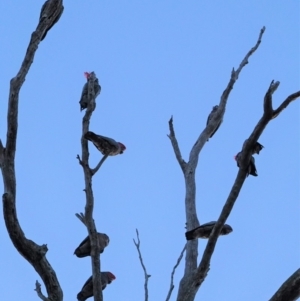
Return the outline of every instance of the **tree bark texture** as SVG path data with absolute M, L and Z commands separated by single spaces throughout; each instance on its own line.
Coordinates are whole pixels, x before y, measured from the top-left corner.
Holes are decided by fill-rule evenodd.
M 300 298 L 300 269 L 298 269 L 284 282 L 278 290 L 272 297 L 269 301 L 294 301 Z
M 186 248 L 185 268 L 184 275 L 180 282 L 177 298 L 177 301 L 193 301 L 199 288 L 204 281 L 210 268 L 210 261 L 212 256 L 220 233 L 233 207 L 246 178 L 247 174 L 247 168 L 249 165 L 252 153 L 252 149 L 270 120 L 278 116 L 281 111 L 288 106 L 288 104 L 300 96 L 300 91 L 290 95 L 276 110 L 273 110 L 272 103 L 272 95 L 279 86 L 279 82 L 272 81 L 263 101 L 264 113 L 250 136 L 244 143 L 242 150 L 241 164 L 235 181 L 217 222 L 209 238 L 201 260 L 197 267 L 198 249 L 198 245 L 197 240 L 188 241 Z M 255 45 L 247 54 L 240 64 L 237 70 L 232 69 L 230 81 L 223 93 L 217 110 L 203 131 L 198 138 L 190 152 L 189 161 L 186 163 L 182 158 L 173 125 L 173 118 L 170 119 L 169 124 L 170 133 L 168 136 L 171 141 L 176 158 L 182 170 L 184 175 L 186 191 L 185 204 L 187 231 L 199 226 L 199 223 L 196 210 L 196 192 L 195 173 L 197 166 L 200 152 L 207 140 L 223 119 L 228 98 L 239 75 L 243 68 L 248 62 L 249 57 L 256 51 L 260 44 L 265 28 L 264 26 L 260 32 L 258 40 Z
M 95 223 L 93 217 L 94 199 L 92 187 L 92 177 L 95 173 L 89 166 L 89 159 L 88 140 L 84 139 L 84 134 L 89 131 L 90 119 L 94 110 L 95 110 L 96 104 L 95 102 L 97 95 L 95 95 L 94 87 L 94 83 L 97 79 L 95 73 L 91 71 L 88 81 L 88 106 L 84 115 L 82 123 L 82 135 L 81 139 L 82 155 L 82 159 L 79 161 L 83 168 L 84 175 L 86 199 L 85 214 L 85 221 L 91 242 L 91 257 L 93 280 L 93 292 L 95 301 L 103 301 L 101 278 L 100 251 L 98 240 L 97 231 Z
M 5 147 L 0 140 L 0 165 L 4 184 L 3 205 L 3 211 L 6 227 L 13 244 L 21 255 L 31 264 L 41 277 L 46 287 L 48 298 L 45 300 L 59 301 L 63 300 L 63 293 L 57 278 L 55 272 L 46 258 L 47 246 L 45 245 L 40 246 L 31 240 L 26 238 L 18 221 L 16 205 L 16 187 L 15 158 L 18 122 L 18 111 L 19 93 L 32 63 L 41 38 L 47 29 L 49 30 L 54 19 L 58 20 L 63 10 L 62 1 L 58 1 L 55 6 L 51 6 L 51 16 L 41 19 L 36 29 L 32 34 L 25 56 L 20 69 L 16 76 L 11 79 L 8 104 L 7 125 L 7 136 Z M 47 15 L 49 8 L 46 7 L 44 11 Z

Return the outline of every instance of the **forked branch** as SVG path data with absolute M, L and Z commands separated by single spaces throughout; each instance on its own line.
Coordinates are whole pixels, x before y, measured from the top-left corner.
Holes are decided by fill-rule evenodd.
M 140 262 L 144 272 L 145 280 L 144 286 L 145 294 L 145 301 L 148 301 L 148 279 L 152 276 L 147 273 L 145 265 L 144 266 L 142 255 L 140 249 L 140 242 L 138 229 L 136 229 L 137 239 L 137 243 L 134 238 L 133 241 L 137 249 L 139 256 Z
M 278 109 L 273 112 L 272 107 L 272 95 L 279 85 L 279 82 L 272 82 L 266 94 L 264 102 L 264 114 L 253 131 L 249 138 L 245 141 L 242 152 L 241 164 L 236 179 L 218 220 L 211 234 L 200 262 L 195 273 L 193 268 L 195 261 L 195 254 L 197 254 L 197 245 L 192 241 L 187 244 L 186 257 L 185 273 L 180 283 L 177 301 L 193 301 L 200 286 L 205 279 L 210 268 L 210 261 L 216 245 L 220 232 L 224 225 L 232 209 L 246 178 L 246 172 L 245 168 L 249 163 L 251 155 L 251 149 L 257 141 L 266 126 L 271 119 L 276 117 L 289 103 L 299 96 L 298 93 L 291 94 L 287 99 Z M 213 117 L 197 140 L 190 153 L 189 162 L 187 163 L 185 176 L 186 190 L 186 195 L 185 202 L 188 230 L 197 220 L 197 216 L 195 203 L 196 189 L 194 176 L 198 161 L 199 154 L 202 148 L 216 124 L 220 123 L 223 118 L 227 101 L 230 93 L 242 69 L 248 62 L 249 57 L 256 51 L 260 44 L 265 28 L 264 26 L 260 32 L 258 39 L 254 47 L 248 52 L 236 71 L 233 69 L 231 73 L 231 77 L 229 82 L 221 97 L 219 106 Z
M 78 213 L 75 214 L 75 215 L 86 227 L 86 223 L 84 214 L 81 212 L 80 214 Z
M 209 269 L 210 261 L 216 245 L 219 234 L 232 210 L 232 209 L 241 189 L 246 177 L 246 170 L 242 167 L 247 165 L 249 163 L 251 155 L 252 155 L 251 150 L 259 138 L 268 123 L 273 119 L 273 115 L 270 111 L 272 107 L 272 95 L 279 86 L 279 82 L 272 81 L 269 87 L 264 99 L 264 103 L 268 102 L 270 103 L 264 106 L 264 112 L 262 117 L 254 129 L 249 138 L 245 141 L 242 152 L 241 165 L 234 184 L 229 195 L 218 220 L 211 234 L 206 247 L 204 251 L 202 259 L 197 270 L 197 272 L 193 286 L 199 286 L 203 282 Z M 295 95 L 295 93 L 291 95 Z

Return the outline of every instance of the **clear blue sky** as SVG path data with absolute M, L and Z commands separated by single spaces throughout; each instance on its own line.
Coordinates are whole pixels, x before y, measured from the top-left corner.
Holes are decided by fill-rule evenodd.
M 85 203 L 83 172 L 76 159 L 80 146 L 82 115 L 78 103 L 85 80 L 83 71 L 95 71 L 103 88 L 89 128 L 94 132 L 111 137 L 125 144 L 128 150 L 122 155 L 108 159 L 93 180 L 95 203 L 94 214 L 98 230 L 108 234 L 111 241 L 101 257 L 102 269 L 113 272 L 117 278 L 104 292 L 105 300 L 144 301 L 144 277 L 132 239 L 137 227 L 140 232 L 142 253 L 149 275 L 149 295 L 151 301 L 165 300 L 169 288 L 171 271 L 185 242 L 184 180 L 168 138 L 168 120 L 173 114 L 175 128 L 183 156 L 187 160 L 190 149 L 203 129 L 212 106 L 218 104 L 222 93 L 229 80 L 231 69 L 238 66 L 245 54 L 255 43 L 262 25 L 267 27 L 262 43 L 242 72 L 230 96 L 223 124 L 215 135 L 202 150 L 197 171 L 197 211 L 201 224 L 217 219 L 238 171 L 233 157 L 241 148 L 262 114 L 262 100 L 272 79 L 282 82 L 274 97 L 274 107 L 278 106 L 289 94 L 299 90 L 299 26 L 299 1 L 184 1 L 69 1 L 64 1 L 65 9 L 60 21 L 40 44 L 32 66 L 20 94 L 19 126 L 16 161 L 18 217 L 26 236 L 40 244 L 47 243 L 49 249 L 47 257 L 55 270 L 64 291 L 64 300 L 76 300 L 76 295 L 91 273 L 90 258 L 79 259 L 72 255 L 75 249 L 88 232 L 74 214 L 83 211 Z M 259 177 L 248 177 L 228 220 L 233 229 L 232 233 L 218 241 L 208 276 L 198 293 L 196 300 L 267 300 L 298 267 L 300 262 L 299 183 L 299 100 L 289 106 L 278 118 L 271 122 L 259 140 L 265 147 L 256 160 Z M 0 1 L 1 16 L 0 33 L 1 37 L 0 78 L 1 107 L 0 112 L 0 137 L 5 143 L 7 105 L 9 82 L 19 69 L 32 32 L 36 27 L 43 1 Z M 1 299 L 6 301 L 25 300 L 39 300 L 33 289 L 38 276 L 34 270 L 13 247 L 1 217 L 0 222 L 1 251 L 0 282 Z M 176 273 L 174 293 L 171 300 L 175 300 L 184 265 L 183 260 Z M 91 164 L 96 165 L 102 155 L 90 144 Z M 202 240 L 199 245 L 199 255 L 203 252 L 206 241 Z

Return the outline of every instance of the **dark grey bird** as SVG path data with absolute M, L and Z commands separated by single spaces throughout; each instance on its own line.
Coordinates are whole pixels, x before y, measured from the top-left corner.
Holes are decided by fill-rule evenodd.
M 82 288 L 80 292 L 77 295 L 77 297 L 78 301 L 84 301 L 89 298 L 93 296 L 93 280 L 92 275 L 85 283 Z M 108 283 L 109 285 L 116 277 L 110 272 L 101 272 L 101 277 L 102 289 L 103 291 L 106 287 Z
M 115 141 L 114 139 L 99 135 L 96 134 L 90 131 L 88 131 L 84 136 L 84 138 L 92 142 L 99 151 L 104 155 L 110 156 L 114 156 L 120 154 L 122 154 L 126 148 L 125 145 L 120 142 Z
M 199 238 L 208 239 L 216 223 L 216 221 L 211 221 L 213 222 L 206 223 L 192 230 L 186 232 L 185 235 L 187 240 L 191 240 Z M 220 235 L 226 235 L 232 232 L 233 230 L 231 226 L 225 223 L 220 233 Z
M 45 31 L 42 37 L 41 36 L 41 41 L 46 37 L 47 33 L 55 24 L 58 21 L 62 14 L 64 9 L 64 7 L 62 4 L 62 0 L 47 0 L 43 5 L 41 9 L 39 21 L 41 21 L 43 18 L 52 19 L 52 23 L 50 25 Z
M 82 92 L 81 97 L 79 102 L 80 104 L 80 109 L 81 111 L 87 108 L 89 102 L 88 95 L 88 81 L 91 74 L 92 73 L 84 72 L 84 76 L 86 77 L 87 81 L 84 86 Z M 97 78 L 96 78 L 94 82 L 94 87 L 93 87 L 95 95 L 96 97 L 101 91 L 101 87 Z
M 77 257 L 82 258 L 88 256 L 90 256 L 91 252 L 91 244 L 89 236 L 87 236 L 80 244 L 75 250 L 74 253 Z M 109 238 L 106 234 L 102 233 L 98 233 L 98 241 L 100 252 L 101 253 L 103 253 L 104 249 L 109 243 Z
M 219 106 L 217 105 L 213 107 L 212 110 L 207 119 L 207 121 L 206 125 L 208 125 L 209 121 L 213 118 L 213 116 L 217 110 Z M 209 138 L 212 138 L 213 136 L 216 132 L 220 126 L 222 122 L 222 120 L 221 120 L 215 129 L 212 133 Z
M 253 156 L 251 156 L 251 158 L 247 171 L 247 177 L 249 174 L 253 176 L 258 176 L 255 164 L 255 160 Z M 234 157 L 237 163 L 237 166 L 240 167 L 239 163 L 241 158 L 241 154 L 243 153 L 240 152 Z

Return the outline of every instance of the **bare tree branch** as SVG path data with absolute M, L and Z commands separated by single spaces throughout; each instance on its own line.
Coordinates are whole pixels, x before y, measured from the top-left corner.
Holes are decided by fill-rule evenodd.
M 264 98 L 264 103 L 268 102 L 270 103 L 264 106 L 264 112 L 262 117 L 257 124 L 249 138 L 245 142 L 243 147 L 240 168 L 233 186 L 217 222 L 211 234 L 203 254 L 202 258 L 192 282 L 189 285 L 188 293 L 183 297 L 182 301 L 189 300 L 193 300 L 193 299 L 199 287 L 203 282 L 210 268 L 210 261 L 213 253 L 220 233 L 232 209 L 246 178 L 246 168 L 250 162 L 251 152 L 252 149 L 268 123 L 273 118 L 272 109 L 272 95 L 279 85 L 279 82 L 272 81 Z
M 81 159 L 79 155 L 77 153 L 76 159 L 78 159 L 80 165 L 83 166 L 83 164 Z
M 100 255 L 100 247 L 99 247 L 97 231 L 95 223 L 93 217 L 94 199 L 92 187 L 92 174 L 91 170 L 89 166 L 89 158 L 88 141 L 84 137 L 85 133 L 89 130 L 90 119 L 94 110 L 95 110 L 96 105 L 95 101 L 98 94 L 95 94 L 94 86 L 97 78 L 94 72 L 90 72 L 88 79 L 88 105 L 83 118 L 82 125 L 82 135 L 81 140 L 82 154 L 81 159 L 78 155 L 79 162 L 83 169 L 85 182 L 86 202 L 84 218 L 85 218 L 85 225 L 86 225 L 91 243 L 91 256 L 93 279 L 93 293 L 95 301 L 103 301 L 101 280 Z
M 167 135 L 171 141 L 176 158 L 183 172 L 184 172 L 186 167 L 186 163 L 182 158 L 178 143 L 176 138 L 174 129 L 173 124 L 173 117 L 171 117 L 169 121 L 169 127 L 170 133 L 171 134 Z
M 107 159 L 108 155 L 104 155 L 100 161 L 94 169 L 91 169 L 91 172 L 92 176 L 97 172 L 106 159 Z
M 300 91 L 298 91 L 294 93 L 287 97 L 285 101 L 283 101 L 283 102 L 277 109 L 273 111 L 273 115 L 272 119 L 276 118 L 282 111 L 283 110 L 293 101 L 300 97 Z
M 34 289 L 37 293 L 38 297 L 44 301 L 51 301 L 43 295 L 41 289 L 41 285 L 37 280 L 36 282 L 36 288 Z
M 284 282 L 278 290 L 272 297 L 269 301 L 294 301 L 300 298 L 300 269 L 298 269 Z
M 236 71 L 235 73 L 236 79 L 238 78 L 239 74 L 244 66 L 247 64 L 250 57 L 258 48 L 261 42 L 263 34 L 265 31 L 265 27 L 264 25 L 260 31 L 259 37 L 255 46 L 251 49 L 250 50 L 246 55 L 240 64 L 240 65 Z
M 211 120 L 207 126 L 202 132 L 196 142 L 190 154 L 189 162 L 193 161 L 196 168 L 198 160 L 198 156 L 202 148 L 210 135 L 223 119 L 225 112 L 227 101 L 231 91 L 233 88 L 235 83 L 238 78 L 240 73 L 244 67 L 248 64 L 248 61 L 250 57 L 258 48 L 261 42 L 262 37 L 265 30 L 264 26 L 260 31 L 258 39 L 254 47 L 250 49 L 250 50 L 246 55 L 235 72 L 234 68 L 231 73 L 231 77 L 229 82 L 226 88 L 223 92 L 221 98 L 218 109 Z
M 39 23 L 36 30 L 32 34 L 25 56 L 20 69 L 16 76 L 11 79 L 8 104 L 7 125 L 7 134 L 6 145 L 5 149 L 1 143 L 0 147 L 0 165 L 4 183 L 3 206 L 4 218 L 9 235 L 14 245 L 19 252 L 34 268 L 40 276 L 45 284 L 48 295 L 48 299 L 54 301 L 62 301 L 63 297 L 63 293 L 57 278 L 55 272 L 46 258 L 45 255 L 48 249 L 46 245 L 39 246 L 34 242 L 26 238 L 22 230 L 17 217 L 16 200 L 16 196 L 15 157 L 18 122 L 18 109 L 19 93 L 31 66 L 43 32 L 47 29 L 50 30 L 49 25 L 55 17 L 57 22 L 62 11 L 62 0 L 51 8 L 52 15 L 42 19 Z M 48 8 L 45 8 L 45 14 L 49 13 Z
M 78 214 L 77 212 L 75 215 L 86 227 L 86 224 L 85 217 L 83 213 Z
M 200 286 L 203 282 L 210 268 L 210 261 L 220 232 L 234 205 L 243 184 L 246 178 L 246 168 L 250 162 L 251 154 L 251 149 L 257 141 L 267 124 L 274 116 L 272 108 L 272 95 L 279 85 L 279 82 L 272 82 L 266 94 L 264 104 L 264 114 L 247 141 L 245 141 L 242 152 L 241 162 L 237 177 L 217 222 L 210 236 L 201 261 L 197 269 L 195 267 L 197 260 L 197 243 L 191 241 L 187 243 L 186 252 L 186 259 L 185 272 L 180 284 L 177 301 L 193 301 Z M 200 151 L 210 135 L 220 123 L 222 121 L 226 105 L 230 92 L 242 69 L 248 62 L 249 57 L 256 51 L 260 44 L 265 28 L 264 26 L 260 32 L 258 40 L 255 45 L 247 54 L 240 64 L 237 70 L 232 69 L 231 77 L 229 82 L 221 97 L 219 107 L 211 119 L 206 127 L 197 140 L 190 153 L 189 161 L 185 169 L 186 196 L 185 201 L 187 224 L 187 230 L 195 228 L 199 225 L 196 210 L 195 202 L 196 192 L 195 177 L 194 177 Z M 297 95 L 293 95 L 295 98 Z
M 134 241 L 136 240 L 134 238 L 133 241 L 137 249 L 139 256 L 140 262 L 142 266 L 144 272 L 145 278 L 144 288 L 145 290 L 145 301 L 148 301 L 148 279 L 152 276 L 147 273 L 145 265 L 144 265 L 140 249 L 140 242 L 138 229 L 136 229 L 137 239 L 138 242 Z
M 268 90 L 265 96 L 264 101 L 264 110 L 265 114 L 269 114 L 271 115 L 273 114 L 272 101 L 272 94 L 276 91 L 280 84 L 280 82 L 273 83 L 275 82 L 273 81 L 272 81 Z
M 174 286 L 173 281 L 176 268 L 178 267 L 180 263 L 183 256 L 184 252 L 186 249 L 186 243 L 183 249 L 180 254 L 179 258 L 178 258 L 176 263 L 172 271 L 171 275 L 171 279 L 170 288 L 167 296 L 166 301 L 170 300 L 171 295 L 174 288 Z

